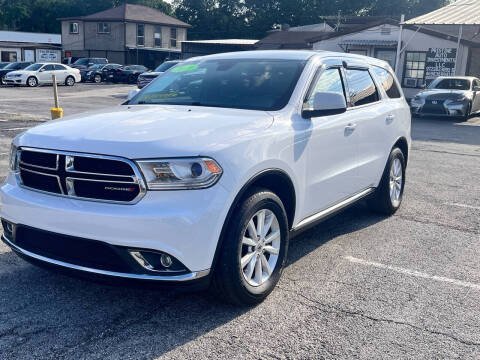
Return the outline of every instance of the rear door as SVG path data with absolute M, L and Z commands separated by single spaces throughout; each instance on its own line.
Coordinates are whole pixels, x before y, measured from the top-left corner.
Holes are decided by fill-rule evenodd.
M 311 215 L 330 207 L 353 195 L 356 190 L 355 182 L 356 168 L 356 153 L 357 133 L 351 129 L 352 119 L 348 112 L 341 114 L 310 118 L 310 131 L 307 142 L 308 156 L 306 180 L 305 213 Z M 338 60 L 336 65 L 327 62 L 327 69 L 320 68 L 311 86 L 304 103 L 313 103 L 313 98 L 317 92 L 335 92 L 346 96 L 343 74 L 342 63 Z
M 67 68 L 64 66 L 59 64 L 55 64 L 57 65 L 54 65 L 56 78 L 58 83 L 64 83 L 68 74 Z

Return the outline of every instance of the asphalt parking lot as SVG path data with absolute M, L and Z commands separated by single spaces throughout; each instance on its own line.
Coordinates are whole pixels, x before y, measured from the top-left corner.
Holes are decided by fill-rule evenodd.
M 277 288 L 265 302 L 253 308 L 241 309 L 222 304 L 206 293 L 186 293 L 154 289 L 114 287 L 70 278 L 34 267 L 17 257 L 4 245 L 0 244 L 0 359 L 313 359 L 351 358 L 366 359 L 437 359 L 441 358 L 479 359 L 480 353 L 480 118 L 472 118 L 466 123 L 435 119 L 414 119 L 412 133 L 414 140 L 407 176 L 407 183 L 403 207 L 394 217 L 386 218 L 370 213 L 363 204 L 359 204 L 294 239 L 291 243 L 287 267 Z M 47 120 L 52 106 L 51 87 L 34 88 L 0 88 L 0 178 L 6 175 L 10 140 L 17 134 L 32 126 Z M 121 103 L 131 86 L 79 84 L 72 88 L 59 87 L 61 104 L 66 115 Z

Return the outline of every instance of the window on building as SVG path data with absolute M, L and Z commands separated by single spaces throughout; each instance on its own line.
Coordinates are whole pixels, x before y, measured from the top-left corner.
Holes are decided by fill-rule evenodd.
M 333 92 L 338 93 L 345 96 L 344 88 L 341 75 L 339 69 L 335 68 L 331 68 L 324 71 L 319 78 L 314 81 L 311 92 L 305 102 L 311 108 L 313 108 L 315 94 L 322 92 Z
M 17 53 L 15 52 L 2 51 L 1 54 L 1 61 L 4 62 L 17 62 Z
M 403 87 L 416 88 L 424 87 L 425 81 L 426 52 L 407 52 L 406 57 L 404 69 L 403 82 Z
M 69 24 L 69 30 L 70 34 L 78 34 L 79 32 L 79 24 L 75 22 L 73 22 Z
M 364 105 L 375 102 L 379 100 L 378 92 L 372 78 L 370 74 L 367 70 L 347 69 L 346 74 L 349 91 L 350 101 L 353 106 L 357 106 Z
M 385 61 L 389 63 L 389 65 L 393 68 L 395 68 L 396 54 L 396 50 L 388 49 L 375 49 L 375 58 L 377 58 Z
M 177 29 L 175 28 L 171 28 L 170 31 L 170 45 L 172 48 L 176 48 L 177 46 Z
M 401 93 L 394 79 L 394 76 L 388 71 L 382 68 L 378 67 L 373 67 L 373 70 L 378 79 L 381 83 L 389 98 L 401 98 Z
M 110 33 L 110 24 L 108 23 L 98 23 L 97 26 L 97 33 L 101 34 L 105 34 Z
M 137 45 L 140 46 L 144 46 L 145 42 L 144 39 L 145 41 L 144 33 L 145 35 L 145 28 L 144 24 L 137 24 Z
M 157 47 L 162 47 L 162 45 L 161 26 L 156 25 L 154 28 L 154 46 Z

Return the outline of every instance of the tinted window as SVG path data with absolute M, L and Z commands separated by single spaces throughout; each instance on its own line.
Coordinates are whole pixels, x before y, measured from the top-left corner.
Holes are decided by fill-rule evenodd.
M 54 65 L 45 65 L 43 68 L 44 71 L 50 71 L 54 70 Z
M 388 71 L 382 68 L 376 67 L 373 68 L 373 69 L 377 77 L 381 83 L 389 98 L 401 98 L 401 93 L 396 83 L 392 74 Z
M 9 63 L 5 68 L 5 69 L 14 70 L 19 69 L 21 65 L 20 63 Z
M 305 65 L 305 61 L 295 60 L 235 59 L 204 60 L 190 61 L 179 65 L 158 78 L 131 100 L 129 104 L 170 104 L 196 106 L 205 106 L 259 110 L 278 110 L 284 107 L 288 102 Z
M 333 92 L 338 93 L 345 96 L 343 84 L 341 76 L 339 69 L 326 69 L 315 82 L 312 88 L 311 93 L 307 100 L 310 108 L 313 108 L 313 102 L 315 95 L 320 92 Z
M 372 79 L 368 71 L 366 70 L 347 69 L 346 72 L 350 98 L 351 103 L 355 106 L 363 105 L 375 102 L 379 100 L 378 92 Z
M 38 63 L 30 65 L 26 68 L 25 69 L 25 70 L 30 71 L 36 71 L 40 69 L 43 65 L 44 64 Z
M 465 79 L 449 78 L 446 78 L 442 79 L 438 79 L 431 83 L 429 87 L 429 88 L 436 89 L 457 90 L 469 90 L 470 88 L 470 81 Z
M 81 58 L 74 62 L 74 65 L 87 65 L 89 63 L 89 59 L 85 58 Z
M 62 65 L 55 65 L 55 70 L 66 70 L 66 68 Z

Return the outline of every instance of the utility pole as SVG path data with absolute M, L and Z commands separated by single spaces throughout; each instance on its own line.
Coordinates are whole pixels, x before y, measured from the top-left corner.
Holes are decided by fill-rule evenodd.
M 397 48 L 395 65 L 395 69 L 394 69 L 397 76 L 398 77 L 400 77 L 399 71 L 400 67 L 399 66 L 401 55 L 401 48 L 403 33 L 403 23 L 405 20 L 405 16 L 403 13 L 401 16 L 399 32 L 397 43 Z

